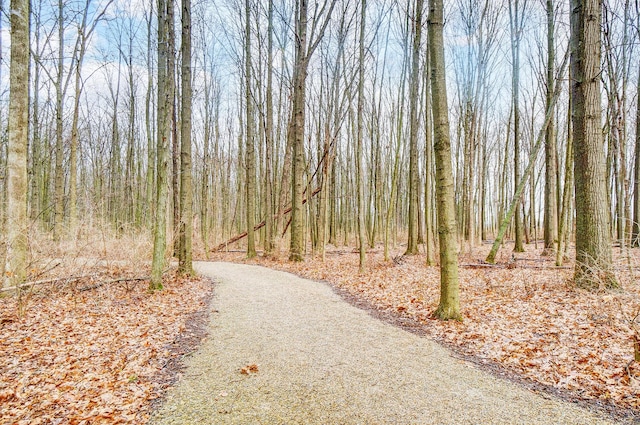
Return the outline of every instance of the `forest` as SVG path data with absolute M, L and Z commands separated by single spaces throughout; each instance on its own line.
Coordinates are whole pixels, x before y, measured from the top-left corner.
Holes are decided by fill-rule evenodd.
M 495 365 L 544 391 L 602 406 L 619 420 L 640 416 L 640 289 L 637 285 L 640 232 L 640 2 L 628 0 L 222 0 L 216 1 L 14 0 L 0 5 L 0 246 L 2 279 L 0 301 L 0 403 L 11 406 L 0 423 L 48 423 L 56 417 L 77 417 L 76 423 L 138 423 L 149 418 L 151 400 L 161 398 L 171 379 L 157 375 L 161 365 L 198 346 L 190 339 L 183 350 L 164 350 L 208 304 L 216 288 L 194 272 L 194 260 L 257 264 L 321 281 L 396 322 L 410 320 L 429 337 L 483 364 Z M 69 402 L 32 400 L 61 387 L 43 376 L 70 382 L 88 371 L 63 365 L 62 357 L 88 358 L 93 342 L 120 347 L 112 332 L 115 326 L 139 343 L 103 352 L 108 367 L 95 366 L 91 391 L 69 384 Z M 68 352 L 52 335 L 67 332 L 79 337 L 78 352 Z M 128 364 L 117 368 L 120 353 L 130 349 Z M 28 362 L 22 349 L 33 345 Z M 103 402 L 87 402 L 88 392 Z

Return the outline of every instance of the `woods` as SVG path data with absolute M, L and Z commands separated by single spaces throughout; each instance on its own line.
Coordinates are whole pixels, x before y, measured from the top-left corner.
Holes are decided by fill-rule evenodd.
M 213 2 L 161 0 L 149 3 L 82 0 L 11 0 L 10 13 L 0 16 L 0 27 L 10 31 L 10 43 L 0 44 L 0 244 L 2 282 L 0 286 L 0 333 L 9 343 L 0 345 L 0 403 L 11 403 L 15 422 L 39 411 L 60 414 L 56 403 L 40 407 L 47 367 L 58 368 L 68 359 L 104 358 L 89 393 L 98 398 L 118 383 L 123 400 L 117 411 L 131 424 L 148 414 L 135 411 L 160 393 L 150 377 L 168 361 L 163 349 L 185 331 L 186 316 L 205 306 L 215 286 L 195 277 L 199 260 L 249 262 L 327 282 L 344 298 L 386 320 L 422 332 L 485 364 L 496 364 L 553 392 L 559 390 L 638 413 L 640 376 L 640 288 L 637 284 L 640 236 L 640 3 L 627 0 L 357 0 L 224 0 Z M 67 356 L 50 355 L 47 340 L 58 354 L 74 345 L 50 337 L 55 332 L 77 334 L 83 352 Z M 119 323 L 130 332 L 116 344 L 126 355 L 96 348 L 92 337 L 114 344 Z M 60 409 L 94 418 L 101 414 L 81 402 Z M 74 377 L 83 377 L 80 360 L 73 362 Z M 83 396 L 75 382 L 74 398 Z M 20 353 L 21 344 L 34 352 Z
M 495 242 L 487 261 L 493 262 L 505 239 L 514 239 L 516 253 L 541 240 L 545 255 L 556 255 L 558 266 L 570 245 L 576 246 L 575 284 L 585 288 L 618 287 L 611 265 L 612 240 L 622 248 L 637 246 L 638 178 L 637 67 L 638 9 L 627 1 L 576 1 L 571 3 L 519 1 L 500 4 L 479 0 L 424 5 L 422 0 L 357 5 L 337 0 L 281 2 L 229 1 L 213 6 L 159 0 L 156 10 L 136 10 L 114 3 L 78 2 L 34 3 L 33 10 L 12 14 L 7 110 L 2 115 L 9 135 L 1 143 L 2 188 L 7 287 L 26 281 L 28 264 L 39 260 L 29 250 L 29 239 L 44 235 L 54 241 L 78 240 L 98 230 L 117 238 L 125 234 L 146 234 L 153 239 L 152 289 L 160 289 L 168 257 L 178 257 L 182 273 L 191 273 L 192 249 L 205 258 L 213 247 L 246 249 L 247 256 L 285 254 L 294 262 L 325 252 L 326 245 L 358 247 L 361 271 L 365 272 L 367 248 L 406 246 L 405 255 L 425 254 L 430 265 L 434 247 L 439 245 L 442 280 L 454 283 L 458 252 L 478 250 L 482 242 Z M 445 26 L 438 18 L 440 9 L 449 9 L 453 19 Z M 33 15 L 36 27 L 21 26 L 21 15 Z M 569 72 L 558 54 L 570 51 Z
M 617 286 L 610 271 L 612 239 L 622 247 L 637 245 L 638 184 L 637 85 L 637 6 L 618 0 L 563 3 L 458 1 L 442 5 L 453 17 L 443 28 L 442 56 L 432 51 L 439 35 L 426 31 L 427 21 L 437 26 L 436 6 L 417 1 L 354 4 L 337 0 L 285 2 L 230 1 L 209 5 L 158 1 L 156 9 L 137 10 L 115 3 L 96 4 L 81 1 L 53 4 L 35 2 L 32 13 L 36 27 L 24 29 L 12 14 L 9 107 L 3 116 L 9 132 L 1 151 L 4 234 L 8 276 L 23 282 L 27 277 L 26 239 L 43 233 L 55 241 L 76 240 L 98 229 L 117 238 L 124 233 L 153 235 L 153 288 L 161 288 L 161 273 L 169 256 L 179 257 L 181 271 L 190 274 L 193 245 L 202 256 L 215 246 L 246 249 L 248 255 L 285 253 L 294 262 L 325 251 L 326 244 L 356 246 L 360 252 L 360 269 L 365 270 L 367 247 L 406 245 L 405 255 L 426 253 L 428 264 L 433 264 L 433 248 L 440 243 L 441 264 L 457 262 L 447 252 L 472 251 L 484 242 L 496 242 L 487 261 L 493 262 L 504 238 L 515 240 L 515 253 L 541 238 L 546 255 L 565 255 L 567 245 L 576 244 L 576 284 L 586 287 Z M 556 53 L 569 49 L 571 59 L 568 74 Z M 32 44 L 31 55 L 21 57 L 15 43 Z M 451 103 L 446 101 L 443 88 L 452 89 Z M 545 155 L 536 155 L 542 142 Z

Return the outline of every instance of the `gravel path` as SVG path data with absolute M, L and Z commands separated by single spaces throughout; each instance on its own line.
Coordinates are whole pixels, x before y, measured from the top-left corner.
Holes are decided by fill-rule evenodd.
M 290 274 L 248 265 L 203 262 L 195 264 L 197 271 L 216 280 L 209 335 L 199 350 L 185 360 L 187 369 L 178 384 L 170 390 L 163 405 L 152 417 L 151 424 L 520 424 L 602 424 L 613 423 L 570 403 L 547 398 L 483 372 L 471 364 L 452 357 L 447 350 L 433 342 L 372 318 L 369 314 L 346 303 L 325 284 L 302 279 Z M 241 369 L 256 364 L 258 372 L 241 373 Z

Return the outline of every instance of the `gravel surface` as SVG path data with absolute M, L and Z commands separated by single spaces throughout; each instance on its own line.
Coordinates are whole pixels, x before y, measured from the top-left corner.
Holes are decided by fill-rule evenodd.
M 452 357 L 448 351 L 435 343 L 378 320 L 345 302 L 325 284 L 299 278 L 290 274 L 250 265 L 202 262 L 195 265 L 197 271 L 216 280 L 209 334 L 198 351 L 186 359 L 186 370 L 178 384 L 168 392 L 165 402 L 152 417 L 150 424 L 534 424 L 607 424 L 613 422 L 572 404 L 537 394 L 484 372 L 467 362 Z

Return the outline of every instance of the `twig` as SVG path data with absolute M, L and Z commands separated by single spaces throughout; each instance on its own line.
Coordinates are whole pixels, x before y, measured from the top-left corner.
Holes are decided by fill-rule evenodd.
M 149 276 L 145 276 L 143 277 L 136 277 L 128 278 L 126 277 L 113 279 L 100 282 L 96 284 L 84 287 L 79 289 L 79 291 L 86 291 L 98 288 L 105 285 L 113 283 L 124 282 L 136 282 L 149 280 L 152 278 Z

